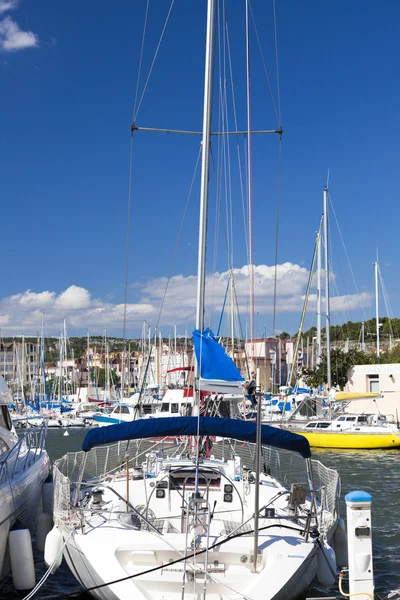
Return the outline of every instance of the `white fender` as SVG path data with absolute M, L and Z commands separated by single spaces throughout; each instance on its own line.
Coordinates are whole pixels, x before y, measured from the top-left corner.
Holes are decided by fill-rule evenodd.
M 29 530 L 25 528 L 20 529 L 14 529 L 9 532 L 9 544 L 10 558 L 13 582 L 14 586 L 16 590 L 29 590 L 36 586 L 36 581 L 33 557 L 31 537 Z
M 52 529 L 48 534 L 46 538 L 44 550 L 44 559 L 45 563 L 49 568 L 57 558 L 57 561 L 54 566 L 53 571 L 54 573 L 61 564 L 62 560 L 62 556 L 61 549 L 63 545 L 63 538 L 60 529 L 55 525 Z
M 336 562 L 335 553 L 332 547 L 325 540 L 321 540 L 321 547 L 317 556 L 317 574 L 318 582 L 325 587 L 329 587 L 335 583 L 335 578 L 331 571 L 332 568 L 333 573 L 336 573 Z
M 333 537 L 333 547 L 335 551 L 337 565 L 340 567 L 348 566 L 348 557 L 347 534 L 345 524 L 343 519 L 341 517 L 338 521 L 338 524 Z
M 53 527 L 53 521 L 52 516 L 45 512 L 44 512 L 39 515 L 37 523 L 36 532 L 36 548 L 41 552 L 43 552 L 45 547 L 45 541 L 48 534 Z

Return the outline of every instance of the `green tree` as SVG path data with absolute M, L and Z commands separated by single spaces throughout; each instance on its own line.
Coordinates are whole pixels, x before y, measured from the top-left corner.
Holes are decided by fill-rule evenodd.
M 400 346 L 398 343 L 392 350 L 388 350 L 380 355 L 379 362 L 382 363 L 387 364 L 396 363 L 400 363 Z
M 291 338 L 290 334 L 284 331 L 278 336 L 278 338 L 283 339 L 289 339 Z
M 338 386 L 342 391 L 348 381 L 348 371 L 358 364 L 371 364 L 374 358 L 358 350 L 350 350 L 348 353 L 338 349 L 331 349 L 331 377 L 333 386 Z M 314 369 L 302 368 L 302 376 L 307 386 L 312 388 L 316 388 L 327 382 L 327 357 L 323 356 L 319 365 Z
M 105 379 L 106 377 L 105 369 L 101 368 L 97 368 L 99 369 L 96 369 L 96 379 L 97 387 L 102 388 L 104 388 L 106 383 Z M 110 379 L 110 385 L 116 385 L 118 382 L 118 377 L 115 371 L 111 369 L 110 369 L 109 373 Z M 91 376 L 91 378 L 94 383 L 94 375 L 92 371 Z

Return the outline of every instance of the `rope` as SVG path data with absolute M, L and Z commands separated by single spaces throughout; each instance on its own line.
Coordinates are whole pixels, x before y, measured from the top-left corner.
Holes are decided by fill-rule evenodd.
M 147 87 L 157 56 L 163 39 L 164 35 L 175 0 L 171 0 L 171 2 L 169 10 L 163 27 L 159 41 L 157 45 L 156 49 L 150 68 L 146 81 L 144 85 L 143 91 L 138 104 L 137 109 L 134 115 L 133 121 L 136 121 Z

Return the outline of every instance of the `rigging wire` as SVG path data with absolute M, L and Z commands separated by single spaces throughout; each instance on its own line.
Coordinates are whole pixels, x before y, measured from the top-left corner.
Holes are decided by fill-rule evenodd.
M 239 184 L 241 196 L 244 230 L 246 252 L 248 253 L 249 242 L 248 241 L 249 237 L 248 235 L 246 214 L 245 201 L 245 197 L 243 180 L 242 161 L 240 151 L 239 136 L 236 134 L 236 142 L 239 178 Z M 236 132 L 239 132 L 238 126 L 236 104 L 233 81 L 233 72 L 228 24 L 226 22 L 226 29 L 227 51 L 229 66 L 230 83 L 231 85 L 232 105 L 234 121 L 234 127 Z M 249 255 L 247 258 L 249 264 Z
M 281 110 L 280 87 L 279 63 L 278 48 L 277 28 L 276 19 L 276 0 L 273 0 L 274 25 L 274 35 L 275 47 L 276 69 L 277 86 L 278 106 L 278 116 L 279 124 L 281 127 Z
M 335 279 L 332 280 L 331 285 L 338 299 L 342 297 L 343 303 L 347 305 L 340 309 L 337 308 L 331 317 L 334 316 L 335 325 L 332 325 L 331 328 L 339 326 L 339 321 L 351 317 L 353 320 L 353 310 L 351 304 L 351 299 L 347 289 L 338 252 L 336 247 L 330 240 L 330 247 L 334 249 L 336 260 L 337 268 L 339 272 L 343 287 L 344 295 L 341 297 L 340 291 Z M 346 322 L 340 332 L 345 334 L 349 337 L 350 332 Z M 331 259 L 329 263 L 330 274 L 334 272 L 333 265 L 333 258 L 332 256 L 333 252 L 331 252 Z M 335 341 L 337 342 L 339 338 L 336 331 L 333 329 L 332 333 L 335 337 Z
M 280 205 L 281 197 L 281 168 L 282 146 L 281 104 L 280 93 L 279 59 L 278 48 L 277 26 L 276 17 L 276 2 L 273 0 L 274 41 L 275 47 L 276 81 L 277 79 L 277 104 L 275 101 L 263 51 L 251 4 L 249 0 L 249 7 L 259 49 L 272 101 L 280 130 L 280 142 L 278 156 L 277 197 L 275 233 L 275 255 L 273 309 L 272 337 L 275 337 L 276 325 L 277 280 L 278 272 L 279 229 Z
M 217 178 L 219 182 L 217 195 L 216 219 L 214 249 L 214 257 L 213 272 L 216 273 L 217 266 L 218 235 L 220 219 L 222 190 L 225 201 L 225 219 L 226 223 L 222 221 L 224 229 L 225 242 L 227 247 L 228 271 L 232 274 L 233 266 L 233 207 L 232 184 L 230 143 L 229 135 L 226 135 L 229 130 L 229 120 L 227 86 L 227 28 L 226 5 L 225 0 L 223 1 L 222 20 L 218 11 L 219 68 L 220 69 L 219 100 L 219 112 L 220 128 L 222 132 L 220 139 L 221 143 L 218 146 L 219 153 Z M 214 299 L 216 278 L 213 277 L 212 300 L 210 308 L 210 316 Z
M 149 82 L 150 77 L 152 73 L 154 66 L 165 32 L 175 0 L 171 0 L 171 2 L 161 34 L 155 52 L 143 89 L 136 111 L 133 116 L 133 122 L 135 122 L 138 116 L 139 111 Z
M 257 27 L 252 8 L 250 3 L 249 7 L 252 20 L 260 53 L 265 73 L 273 105 L 274 110 L 277 120 L 279 128 L 281 126 L 280 117 L 280 104 L 279 107 L 279 111 L 273 93 L 272 86 L 265 60 Z M 275 11 L 275 1 L 274 3 L 274 13 Z
M 168 275 L 159 311 L 156 323 L 155 328 L 158 329 L 169 285 L 171 279 L 178 248 L 184 225 L 186 215 L 191 197 L 193 187 L 197 172 L 202 150 L 201 144 L 200 144 L 198 155 L 193 174 L 184 210 L 179 231 L 178 234 Z M 138 400 L 138 406 L 140 406 L 140 401 L 143 394 L 147 376 L 150 366 L 152 351 L 149 350 L 148 359 L 146 364 Z
M 282 145 L 282 136 L 280 136 L 278 159 L 277 189 L 276 217 L 275 226 L 275 255 L 274 260 L 275 264 L 274 271 L 274 281 L 273 304 L 273 312 L 272 333 L 272 337 L 275 337 L 276 329 L 276 315 L 277 293 L 278 264 L 279 240 L 279 222 L 280 214 L 281 192 L 281 167 Z
M 180 227 L 175 245 L 175 246 L 171 263 L 164 292 L 159 312 L 157 319 L 156 327 L 158 328 L 168 289 L 172 274 L 180 240 L 182 233 L 187 212 L 196 176 L 201 155 L 201 146 L 200 144 L 198 155 L 193 174 L 189 189 L 188 195 L 184 209 Z
M 127 217 L 126 243 L 125 266 L 125 275 L 124 298 L 123 327 L 124 352 L 125 352 L 126 340 L 127 309 L 127 292 L 128 288 L 129 266 L 129 255 L 130 237 L 131 209 L 132 175 L 132 167 L 133 145 L 133 133 L 131 133 L 130 144 L 129 172 L 128 189 Z
M 146 36 L 147 22 L 148 13 L 149 5 L 150 0 L 147 0 L 144 23 L 142 38 L 141 48 L 139 61 L 138 72 L 136 87 L 134 105 L 133 116 L 133 120 L 136 114 L 138 96 L 139 90 L 139 86 L 141 74 L 142 61 L 143 57 L 145 37 Z
M 219 89 L 218 131 L 222 132 L 222 135 L 218 136 L 217 155 L 217 166 L 215 167 L 213 154 L 211 149 L 212 164 L 216 175 L 216 194 L 215 217 L 213 257 L 213 262 L 212 273 L 215 274 L 216 270 L 218 247 L 218 234 L 220 222 L 221 208 L 222 179 L 221 175 L 222 165 L 222 149 L 224 146 L 225 136 L 223 135 L 224 131 L 224 114 L 222 108 L 223 101 L 222 82 L 222 70 L 221 25 L 220 2 L 217 2 L 217 31 L 218 49 L 217 53 L 218 57 Z M 215 303 L 215 275 L 212 277 L 211 294 L 208 316 L 208 324 L 211 329 L 212 314 Z
M 339 233 L 348 264 L 357 293 L 360 297 L 362 312 L 364 317 L 364 321 L 367 320 L 364 304 L 362 300 L 362 296 L 359 291 L 355 277 L 344 240 L 339 224 L 334 207 L 331 195 L 328 191 L 328 196 L 330 204 L 335 220 Z
M 378 270 L 379 278 L 381 285 L 386 311 L 387 312 L 389 328 L 390 333 L 394 338 L 394 333 L 392 325 L 393 313 L 390 302 L 389 296 L 386 289 L 380 268 L 379 263 L 378 264 Z M 395 334 L 398 334 L 397 330 L 396 330 Z
M 253 226 L 253 210 L 252 202 L 253 198 L 252 191 L 252 144 L 251 127 L 250 76 L 250 50 L 249 27 L 249 0 L 246 0 L 246 92 L 247 114 L 247 133 L 248 131 L 247 146 L 248 150 L 247 155 L 247 172 L 248 194 L 249 246 L 249 252 L 250 260 L 249 264 L 250 286 L 250 329 L 252 353 L 253 355 L 255 334 L 254 327 L 254 298 L 255 294 L 254 277 L 254 249 Z

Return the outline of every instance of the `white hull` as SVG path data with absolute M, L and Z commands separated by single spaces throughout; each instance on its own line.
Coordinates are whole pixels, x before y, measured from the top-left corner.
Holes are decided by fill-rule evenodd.
M 16 466 L 16 472 L 11 480 L 7 477 L 0 478 L 0 580 L 9 573 L 8 547 L 8 532 L 17 520 L 30 529 L 32 534 L 34 530 L 41 498 L 42 485 L 49 473 L 49 459 L 47 454 L 44 450 L 38 452 L 35 462 L 25 469 L 19 472 Z M 22 456 L 19 460 L 22 468 L 26 457 Z M 31 453 L 33 459 L 35 452 L 32 448 Z M 14 465 L 10 464 L 9 473 Z
M 184 599 L 203 600 L 205 588 L 207 600 L 226 600 L 249 598 L 253 600 L 292 600 L 307 588 L 317 573 L 318 541 L 307 534 L 306 515 L 311 505 L 306 498 L 300 513 L 292 512 L 288 490 L 270 475 L 260 474 L 260 506 L 271 508 L 273 514 L 260 512 L 259 524 L 257 573 L 254 573 L 254 508 L 255 486 L 253 477 L 242 471 L 240 457 L 225 462 L 206 458 L 199 468 L 199 499 L 193 501 L 195 467 L 192 460 L 163 458 L 157 453 L 149 454 L 141 469 L 134 467 L 129 472 L 129 491 L 121 457 L 121 449 L 118 445 L 99 448 L 87 459 L 90 467 L 80 492 L 81 504 L 73 509 L 67 497 L 75 498 L 74 487 L 63 474 L 64 468 L 75 482 L 82 455 L 66 456 L 56 462 L 55 471 L 55 518 L 66 544 L 64 556 L 79 583 L 96 598 L 124 600 L 181 600 L 184 581 Z M 337 473 L 324 471 L 326 480 L 330 479 L 329 487 L 330 511 L 317 509 L 320 532 L 328 540 L 336 527 L 335 506 L 338 487 Z M 92 465 L 99 465 L 106 478 L 89 483 Z M 315 463 L 316 470 L 325 469 L 322 465 Z
M 221 576 L 218 572 L 210 574 L 214 582 L 207 582 L 207 598 L 211 600 L 227 600 L 235 597 L 244 599 L 248 595 L 253 600 L 293 600 L 310 585 L 316 574 L 316 551 L 313 547 L 306 559 L 294 566 L 293 573 L 288 581 L 287 561 L 275 561 L 261 573 L 254 574 L 249 567 L 232 564 L 231 569 L 236 571 L 235 575 L 225 573 Z M 125 554 L 125 562 L 116 560 L 115 546 L 109 529 L 107 535 L 101 540 L 97 535 L 95 541 L 98 551 L 95 555 L 88 550 L 88 545 L 92 545 L 94 541 L 88 536 L 75 535 L 68 541 L 64 555 L 69 567 L 79 583 L 86 589 L 129 576 L 135 572 L 129 560 L 131 550 L 137 551 L 141 542 L 136 538 L 134 545 L 130 540 L 132 534 L 128 531 L 115 530 L 117 554 Z M 183 569 L 181 565 L 166 575 L 166 569 L 140 577 L 90 591 L 93 597 L 104 600 L 180 600 L 182 596 L 182 583 Z M 197 600 L 203 597 L 204 579 L 200 574 L 198 583 L 186 583 L 185 600 Z M 253 541 L 253 537 L 236 544 L 228 553 L 230 561 L 236 556 L 238 562 L 243 553 L 248 553 Z M 281 550 L 287 554 L 293 550 L 293 542 L 288 539 L 287 543 L 280 541 Z M 260 546 L 270 543 L 272 537 L 260 535 Z M 150 569 L 157 565 L 153 562 L 140 564 L 140 570 Z M 172 552 L 166 539 L 165 552 Z M 182 535 L 181 553 L 184 553 L 184 535 Z M 243 589 L 243 578 L 248 580 L 247 587 Z M 240 595 L 233 595 L 233 591 L 241 589 Z M 65 529 L 65 539 L 69 536 Z M 173 540 L 174 548 L 178 543 Z M 151 547 L 155 547 L 153 538 Z

